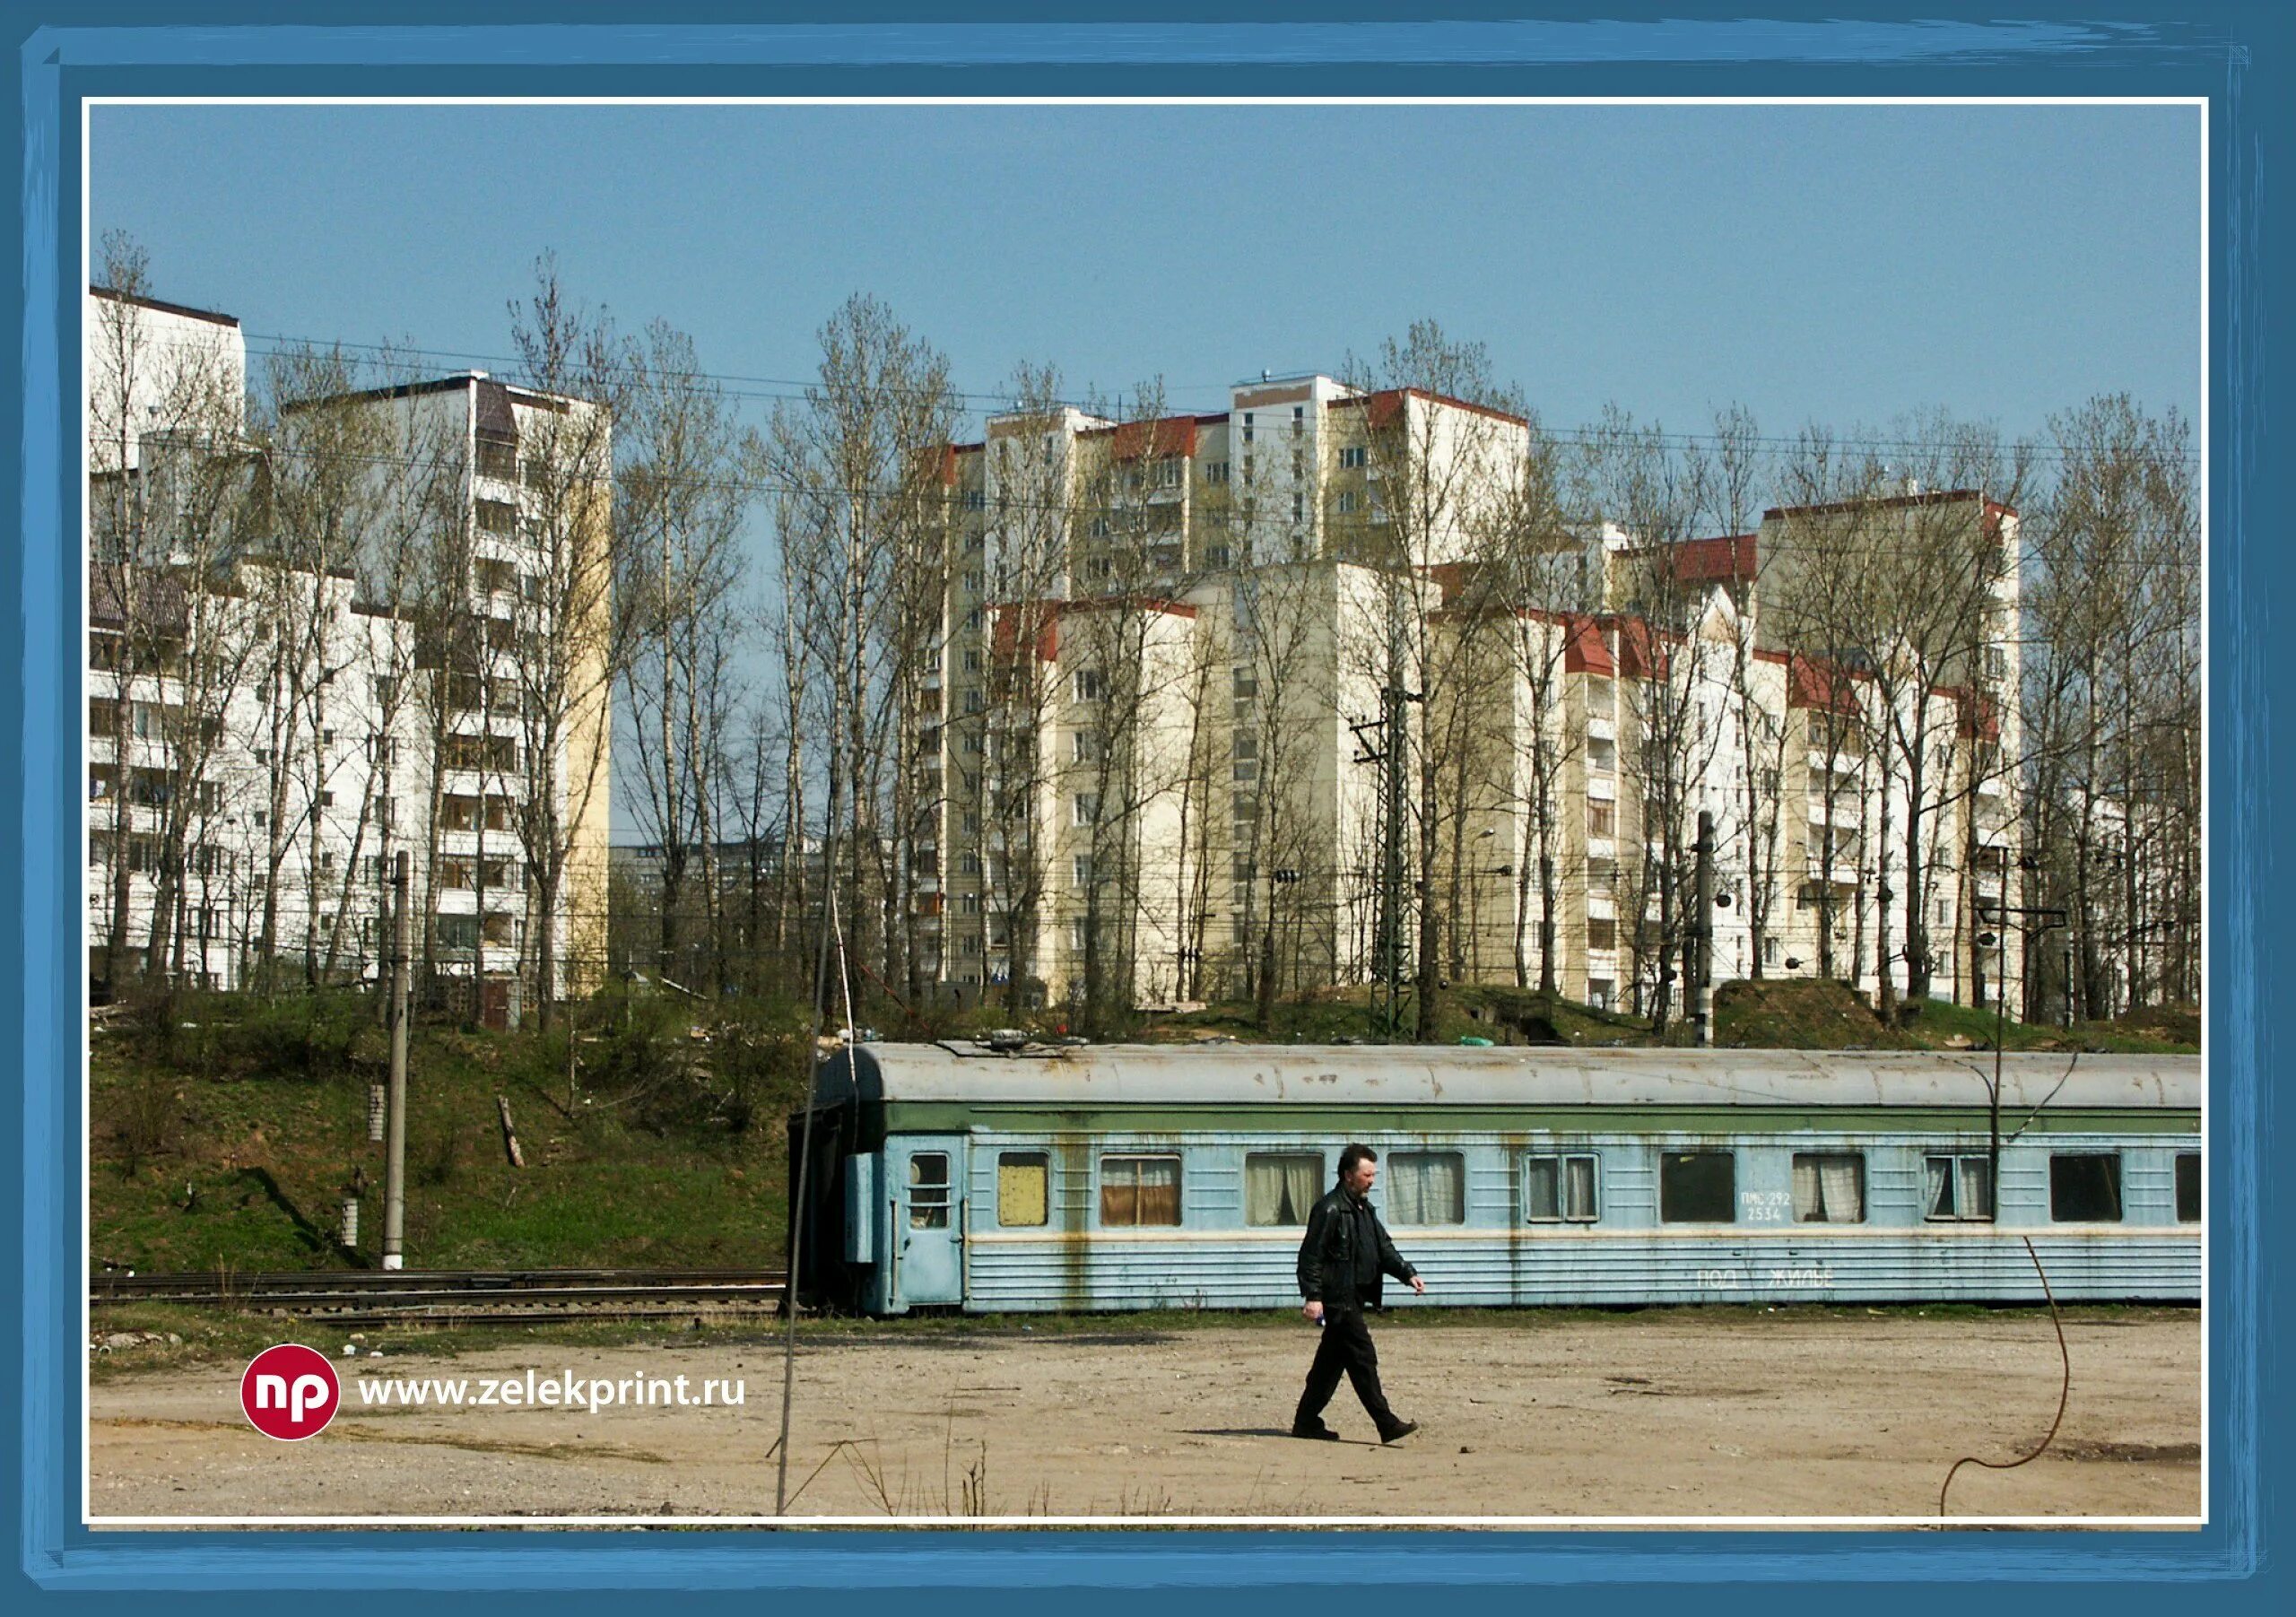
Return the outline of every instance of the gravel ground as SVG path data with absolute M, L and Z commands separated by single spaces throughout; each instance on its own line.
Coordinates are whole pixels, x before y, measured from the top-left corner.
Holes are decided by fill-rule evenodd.
M 1259 1325 L 1056 1334 L 1019 1329 L 808 1335 L 799 1350 L 789 1478 L 793 1514 L 813 1517 L 1935 1517 L 1947 1471 L 1960 1456 L 2007 1461 L 2039 1444 L 2057 1406 L 2061 1361 L 2046 1313 L 1942 1317 L 1675 1312 L 1375 1326 L 1391 1401 L 1422 1432 L 1383 1448 L 1344 1383 L 1328 1415 L 1348 1441 L 1305 1443 L 1284 1435 L 1314 1332 Z M 760 1516 L 774 1513 L 781 1365 L 770 1343 L 554 1348 L 541 1341 L 442 1358 L 409 1344 L 344 1368 L 344 1403 L 324 1434 L 292 1445 L 255 1433 L 238 1411 L 236 1363 L 107 1378 L 93 1389 L 90 1495 L 92 1517 Z M 1949 1501 L 1954 1517 L 2197 1517 L 2202 1508 L 2202 1324 L 2196 1312 L 2100 1313 L 2066 1321 L 2074 1378 L 2062 1428 L 2041 1459 L 2011 1471 L 1961 1468 Z M 742 1379 L 740 1407 L 410 1408 L 362 1405 L 351 1366 L 365 1376 L 671 1378 Z

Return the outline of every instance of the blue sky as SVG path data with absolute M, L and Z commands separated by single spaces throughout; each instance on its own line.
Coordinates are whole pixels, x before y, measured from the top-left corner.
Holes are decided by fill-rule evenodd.
M 409 340 L 449 369 L 507 352 L 505 301 L 526 290 L 535 255 L 553 248 L 569 286 L 636 326 L 658 315 L 693 335 L 706 367 L 763 395 L 811 373 L 819 322 L 852 291 L 873 291 L 949 355 L 957 385 L 987 403 L 1020 359 L 1056 362 L 1074 396 L 1161 377 L 1176 408 L 1224 409 L 1227 384 L 1262 370 L 1334 369 L 1423 315 L 1490 345 L 1496 365 L 1554 425 L 1585 422 L 1609 399 L 1680 431 L 1703 428 L 1715 404 L 1742 400 L 1775 435 L 1817 420 L 1848 430 L 1936 404 L 2021 433 L 2101 390 L 2195 413 L 2200 394 L 2199 110 L 2192 107 L 1370 108 L 97 108 L 91 116 L 92 225 L 127 230 L 150 249 L 158 296 L 239 314 L 252 339 Z

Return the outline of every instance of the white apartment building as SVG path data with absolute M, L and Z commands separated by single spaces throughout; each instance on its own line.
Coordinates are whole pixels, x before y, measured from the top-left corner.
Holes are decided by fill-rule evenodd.
M 2016 941 L 1979 920 L 2014 859 L 2013 706 L 1988 693 L 2015 691 L 2014 569 L 1995 575 L 1986 649 L 1971 665 L 1937 667 L 1897 729 L 1924 739 L 1926 837 L 1918 892 L 1879 828 L 1901 839 L 1913 787 L 1859 670 L 1787 647 L 1764 612 L 1827 509 L 1770 511 L 1760 532 L 1678 544 L 1660 556 L 1616 530 L 1584 535 L 1577 577 L 1597 580 L 1598 611 L 1509 603 L 1507 630 L 1457 621 L 1451 601 L 1476 517 L 1528 443 L 1520 420 L 1418 393 L 1361 396 L 1326 376 L 1239 384 L 1227 413 L 1118 424 L 1079 414 L 999 422 L 949 456 L 951 589 L 944 724 L 935 737 L 944 808 L 925 859 L 926 957 L 956 990 L 996 994 L 1021 976 L 1023 1004 L 1073 998 L 1109 860 L 1079 857 L 1074 799 L 1109 747 L 1159 760 L 1162 785 L 1126 818 L 1124 922 L 1133 998 L 1148 1004 L 1237 995 L 1272 960 L 1283 991 L 1367 978 L 1378 951 L 1384 689 L 1426 683 L 1430 645 L 1397 645 L 1399 621 L 1481 637 L 1442 700 L 1474 705 L 1465 717 L 1403 709 L 1408 747 L 1468 745 L 1474 759 L 1444 773 L 1443 842 L 1432 900 L 1442 908 L 1446 980 L 1537 983 L 1549 918 L 1558 989 L 1593 1004 L 1643 1009 L 1690 922 L 1689 842 L 1701 809 L 1714 820 L 1718 897 L 1710 940 L 1717 978 L 1831 973 L 1875 992 L 1886 945 L 1900 986 L 1911 905 L 1928 928 L 1932 995 L 1966 1000 L 2022 969 Z M 1856 517 L 1900 544 L 1969 524 L 2013 546 L 2015 513 L 1961 492 L 1862 502 Z M 1076 666 L 1086 606 L 1097 622 L 1161 626 L 1118 641 L 1158 660 L 1133 675 Z M 1157 692 L 1123 726 L 1075 703 L 1080 688 Z M 1646 618 L 1623 580 L 1656 561 L 1670 629 Z M 1034 841 L 1000 830 L 994 807 L 1018 787 L 1033 798 Z M 1664 784 L 1676 801 L 1683 848 L 1671 850 L 1650 795 Z M 1004 676 L 1015 642 L 1033 644 L 1042 674 L 1016 683 Z M 1406 863 L 1416 875 L 1417 779 L 1407 787 Z
M 235 987 L 263 961 L 282 981 L 372 979 L 384 952 L 383 891 L 394 855 L 411 853 L 417 953 L 439 978 L 471 981 L 488 1021 L 514 1020 L 546 952 L 559 993 L 579 987 L 603 969 L 609 734 L 596 639 L 552 630 L 604 611 L 603 587 L 569 591 L 567 571 L 600 567 L 608 423 L 594 404 L 534 393 L 474 372 L 320 400 L 286 410 L 274 444 L 247 442 L 242 414 L 204 408 L 201 430 L 140 434 L 124 476 L 92 441 L 88 674 L 89 936 L 91 978 L 109 990 L 116 969 Z M 370 495 L 338 494 L 347 537 L 334 566 L 315 567 L 265 524 L 296 520 L 278 488 L 325 434 L 352 422 Z M 136 326 L 149 314 L 161 338 L 189 326 L 231 334 L 220 346 L 245 399 L 236 322 L 91 293 L 90 344 L 135 355 L 170 352 Z M 559 827 L 565 877 L 547 916 L 525 851 L 536 824 L 540 791 Z M 197 482 L 243 531 L 191 535 L 179 484 Z M 115 388 L 152 420 L 177 415 L 164 373 Z M 131 549 L 100 517 L 128 500 L 138 517 Z M 557 658 L 547 691 L 537 665 Z

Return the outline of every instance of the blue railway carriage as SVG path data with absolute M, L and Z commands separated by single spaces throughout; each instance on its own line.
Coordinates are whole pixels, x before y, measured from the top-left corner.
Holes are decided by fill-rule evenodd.
M 1995 1153 L 1988 1055 L 1340 1047 L 1097 1047 L 1012 1052 L 953 1043 L 858 1046 L 822 1064 L 811 1126 L 793 1117 L 791 1140 L 812 1139 L 798 1287 L 814 1303 L 876 1313 L 1292 1307 L 1300 1227 L 1350 1139 L 1381 1153 L 1377 1204 L 1401 1249 L 1430 1282 L 1424 1300 L 1391 1287 L 1401 1306 L 2041 1300 L 2029 1237 L 2058 1300 L 2198 1300 L 2201 1285 L 2201 1070 L 2197 1056 L 2006 1056 Z

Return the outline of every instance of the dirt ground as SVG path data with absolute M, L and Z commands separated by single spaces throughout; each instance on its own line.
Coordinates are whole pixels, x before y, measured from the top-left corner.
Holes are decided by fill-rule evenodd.
M 996 1329 L 809 1334 L 799 1350 L 789 1482 L 793 1515 L 883 1520 L 886 1517 L 1935 1517 L 1947 1470 L 1960 1456 L 2010 1460 L 2038 1444 L 2057 1406 L 2061 1361 L 2046 1313 L 1944 1317 L 1674 1312 L 1375 1326 L 1391 1400 L 1422 1432 L 1385 1448 L 1344 1384 L 1329 1414 L 1347 1441 L 1314 1444 L 1284 1436 L 1315 1332 L 1257 1325 L 1073 1334 Z M 93 1389 L 90 1500 L 92 1517 L 771 1516 L 781 1372 L 778 1346 L 761 1336 L 744 1342 L 552 1349 L 545 1339 L 445 1359 L 392 1345 L 382 1361 L 344 1361 L 344 1403 L 327 1430 L 304 1443 L 279 1444 L 251 1430 L 238 1409 L 238 1365 L 106 1377 Z M 2196 1313 L 2100 1311 L 2066 1320 L 2074 1380 L 2063 1427 L 2041 1459 L 2012 1471 L 1962 1467 L 1949 1501 L 1954 1517 L 2194 1517 L 2201 1512 L 2201 1322 Z M 430 1377 L 742 1378 L 740 1408 L 362 1408 L 350 1363 L 361 1374 Z

